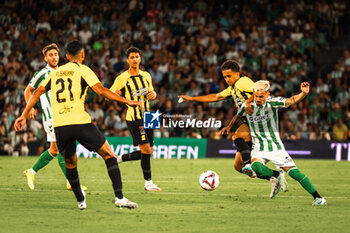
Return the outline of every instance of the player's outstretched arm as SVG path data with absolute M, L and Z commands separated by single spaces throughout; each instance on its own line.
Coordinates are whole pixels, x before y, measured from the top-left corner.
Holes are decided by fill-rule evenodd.
M 45 87 L 41 86 L 39 86 L 33 93 L 29 99 L 24 110 L 22 114 L 19 118 L 17 118 L 15 122 L 14 127 L 16 131 L 21 131 L 26 123 L 26 120 L 29 116 L 30 112 L 36 103 L 39 99 L 41 95 L 45 93 L 46 91 Z
M 202 96 L 197 96 L 193 97 L 185 95 L 179 95 L 178 98 L 182 98 L 184 102 L 185 101 L 189 101 L 188 102 L 192 101 L 197 102 L 214 102 L 219 101 L 224 99 L 226 98 L 220 95 L 222 94 L 218 93 L 210 94 Z
M 220 130 L 217 134 L 220 135 L 229 134 L 230 131 L 237 119 L 238 115 L 235 115 L 230 122 L 229 125 Z
M 29 85 L 25 88 L 24 93 L 24 95 L 26 103 L 28 103 L 29 100 L 32 94 L 32 93 L 35 89 Z M 29 114 L 29 116 L 31 119 L 35 119 L 34 118 L 36 114 L 36 111 L 33 107 Z
M 91 87 L 95 93 L 96 93 L 107 99 L 120 102 L 131 106 L 139 106 L 140 108 L 142 107 L 142 103 L 138 101 L 134 101 L 128 100 L 122 97 L 116 93 L 114 93 L 108 89 L 104 87 L 103 87 L 101 83 L 97 83 Z
M 301 91 L 302 92 L 297 95 L 295 95 L 291 97 L 286 100 L 285 105 L 287 107 L 291 106 L 291 105 L 299 103 L 300 101 L 308 95 L 310 88 L 310 84 L 307 82 L 303 82 L 300 87 Z

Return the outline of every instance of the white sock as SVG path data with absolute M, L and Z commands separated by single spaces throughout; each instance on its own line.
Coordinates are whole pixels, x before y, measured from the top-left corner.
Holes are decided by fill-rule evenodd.
M 34 176 L 36 173 L 31 167 L 30 171 Z
M 118 164 L 123 162 L 122 157 L 120 154 L 117 158 L 117 162 Z
M 151 180 L 145 180 L 145 186 L 150 185 L 148 184 L 153 184 L 153 181 Z

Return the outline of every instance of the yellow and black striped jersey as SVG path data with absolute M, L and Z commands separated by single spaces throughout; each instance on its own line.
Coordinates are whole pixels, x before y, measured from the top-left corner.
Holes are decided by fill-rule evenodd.
M 40 85 L 46 88 L 47 91 L 51 89 L 51 103 L 53 118 L 53 126 L 55 127 L 69 125 L 84 124 L 91 123 L 91 119 L 89 115 L 85 110 L 84 102 L 88 86 L 92 87 L 94 85 L 101 82 L 92 70 L 87 66 L 80 64 L 70 62 L 52 71 L 48 76 Z
M 253 87 L 254 83 L 249 77 L 245 76 L 239 78 L 233 86 L 230 86 L 224 90 L 220 92 L 220 95 L 224 97 L 232 96 L 233 99 L 237 107 L 240 107 L 244 101 L 248 99 L 253 93 Z
M 124 72 L 118 76 L 116 78 L 113 84 L 110 89 L 112 92 L 116 92 L 116 90 L 120 90 L 123 97 L 129 100 L 133 100 L 143 102 L 142 110 L 137 107 L 128 106 L 126 118 L 127 121 L 132 121 L 138 119 L 142 119 L 143 117 L 142 115 L 143 111 L 150 111 L 149 101 L 147 100 L 147 96 L 148 92 L 154 90 L 152 83 L 152 79 L 149 73 L 144 71 L 139 70 L 139 75 L 134 76 L 130 75 L 128 71 Z

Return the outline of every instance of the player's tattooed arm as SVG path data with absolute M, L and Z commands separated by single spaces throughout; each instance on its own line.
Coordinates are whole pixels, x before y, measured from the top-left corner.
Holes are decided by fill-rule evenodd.
M 245 103 L 245 110 L 247 114 L 252 114 L 253 112 L 253 110 L 251 106 L 251 102 L 252 102 L 254 98 L 252 94 L 247 100 Z
M 230 131 L 236 121 L 238 117 L 238 115 L 235 115 L 230 122 L 229 125 L 223 128 L 216 134 L 221 135 L 229 134 Z
M 202 102 L 214 102 L 219 101 L 224 99 L 226 98 L 220 95 L 222 94 L 218 93 L 217 94 L 213 93 L 215 94 L 210 94 L 202 96 L 197 96 L 193 97 L 185 95 L 179 95 L 178 97 L 183 99 L 183 101 L 187 101 Z
M 291 106 L 291 105 L 299 103 L 302 99 L 306 97 L 309 92 L 310 88 L 310 84 L 307 82 L 303 82 L 300 87 L 301 91 L 302 92 L 297 95 L 295 95 L 291 97 L 286 100 L 285 105 L 287 107 Z

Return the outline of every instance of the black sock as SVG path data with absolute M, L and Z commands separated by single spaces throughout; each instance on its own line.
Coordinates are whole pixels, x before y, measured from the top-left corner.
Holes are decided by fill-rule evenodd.
M 251 151 L 249 146 L 247 142 L 245 142 L 243 138 L 238 138 L 234 140 L 234 142 L 236 146 L 242 157 L 244 164 L 245 165 L 249 163 L 250 163 L 250 159 Z
M 312 196 L 315 198 L 313 199 L 318 198 L 322 198 L 317 191 L 316 191 L 312 193 Z
M 275 170 L 273 170 L 273 175 L 272 176 L 276 178 L 280 175 L 280 172 Z
M 135 151 L 127 154 L 123 154 L 122 156 L 122 160 L 123 162 L 127 161 L 140 160 L 141 158 L 141 151 Z
M 110 179 L 111 179 L 113 188 L 114 190 L 115 196 L 120 199 L 123 198 L 122 187 L 122 183 L 121 176 L 119 168 L 117 161 L 115 157 L 113 157 L 106 160 L 105 161 Z
M 269 181 L 271 177 L 267 176 L 259 176 L 257 175 L 258 178 L 268 180 Z
M 83 194 L 81 190 L 79 178 L 78 172 L 76 167 L 72 169 L 66 168 L 66 176 L 72 188 L 72 190 L 78 202 L 80 202 L 84 200 L 84 198 Z
M 145 181 L 146 180 L 151 180 L 151 167 L 150 156 L 152 155 L 148 154 L 143 154 L 142 152 L 141 157 L 141 167 L 143 171 Z

